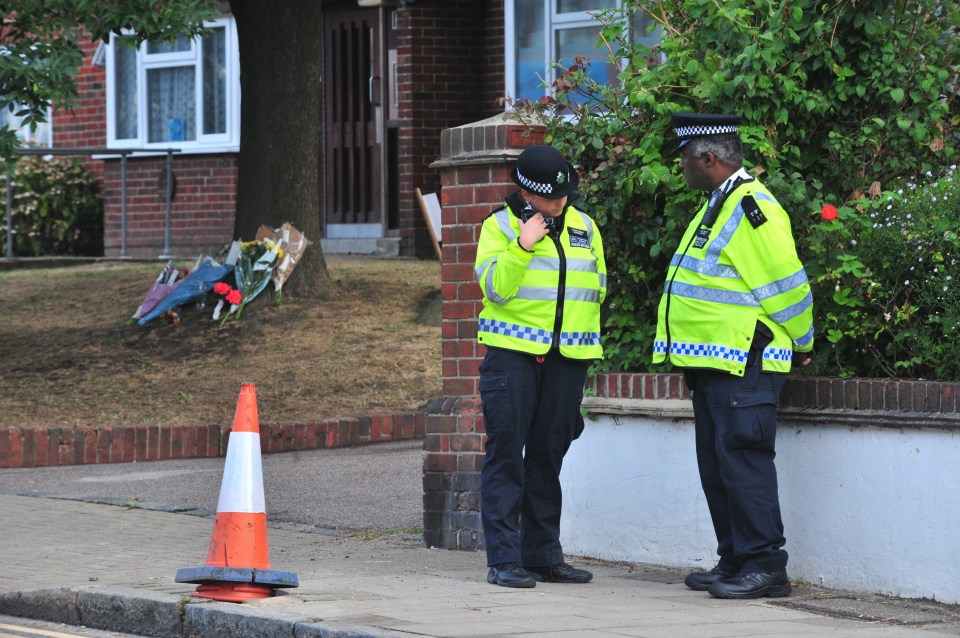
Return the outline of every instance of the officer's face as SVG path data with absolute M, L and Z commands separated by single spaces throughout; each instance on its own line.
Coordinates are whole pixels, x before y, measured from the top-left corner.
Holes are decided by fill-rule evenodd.
M 524 194 L 525 200 L 538 212 L 546 216 L 555 217 L 559 216 L 563 211 L 567 202 L 567 196 L 557 199 L 549 199 L 525 190 Z
M 687 185 L 691 188 L 699 190 L 713 190 L 714 186 L 714 181 L 708 170 L 708 168 L 714 160 L 712 153 L 705 153 L 698 155 L 694 154 L 689 143 L 683 148 L 680 161 L 680 167 L 683 173 Z

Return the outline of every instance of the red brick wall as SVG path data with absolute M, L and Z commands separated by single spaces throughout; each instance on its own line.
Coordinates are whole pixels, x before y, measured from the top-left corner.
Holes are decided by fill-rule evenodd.
M 98 45 L 87 37 L 81 40 L 83 56 L 83 62 L 78 71 L 77 82 L 78 96 L 73 108 L 69 110 L 55 109 L 51 118 L 53 146 L 57 148 L 103 148 L 106 144 L 105 68 L 92 65 L 92 59 Z M 76 156 L 96 175 L 101 178 L 103 174 L 103 163 L 88 156 Z
M 211 256 L 232 240 L 236 206 L 237 156 L 232 154 L 220 155 L 173 155 L 173 169 L 175 190 L 171 205 L 169 254 L 182 258 L 193 258 L 203 253 Z M 128 158 L 126 167 L 127 195 L 127 256 L 137 258 L 156 258 L 162 254 L 165 244 L 166 207 L 166 157 Z M 104 182 L 105 204 L 105 235 L 104 250 L 106 256 L 119 256 L 122 248 L 122 213 L 121 160 L 105 161 Z
M 440 156 L 440 135 L 442 130 L 482 119 L 502 111 L 494 98 L 503 92 L 503 36 L 492 35 L 503 22 L 503 0 L 448 0 L 444 2 L 417 3 L 397 11 L 399 35 L 397 45 L 400 136 L 399 145 L 399 173 L 401 254 L 428 257 L 433 254 L 433 247 L 414 193 L 417 186 L 425 192 L 436 191 L 440 184 L 438 174 L 429 167 Z
M 19 468 L 127 462 L 225 456 L 227 449 L 228 437 L 231 427 L 213 424 L 194 426 L 145 425 L 116 427 L 100 426 L 69 428 L 0 428 L 0 468 Z M 267 453 L 327 448 L 391 441 L 416 439 L 424 437 L 425 417 L 424 413 L 400 413 L 396 414 L 327 419 L 315 422 L 261 424 L 259 428 L 261 451 Z

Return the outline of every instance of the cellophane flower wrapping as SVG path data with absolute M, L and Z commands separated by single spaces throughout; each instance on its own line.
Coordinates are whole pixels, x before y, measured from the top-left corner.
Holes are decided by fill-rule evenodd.
M 264 225 L 258 230 L 257 239 L 269 239 L 282 250 L 282 255 L 275 266 L 272 277 L 275 293 L 275 300 L 278 305 L 281 301 L 283 285 L 289 278 L 310 242 L 306 237 L 289 222 L 285 222 L 279 229 L 272 229 Z
M 222 265 L 211 257 L 201 257 L 192 271 L 178 283 L 175 289 L 168 294 L 149 312 L 145 314 L 136 322 L 140 325 L 144 325 L 162 314 L 167 310 L 182 306 L 194 300 L 211 289 L 218 282 L 227 276 L 234 269 L 228 265 Z
M 159 274 L 153 285 L 146 295 L 144 300 L 132 316 L 132 320 L 138 320 L 145 314 L 149 312 L 180 283 L 180 269 L 174 264 L 173 260 L 169 260 Z
M 282 255 L 282 249 L 270 239 L 259 239 L 254 241 L 242 243 L 234 272 L 238 290 L 243 297 L 235 314 L 239 318 L 246 304 L 253 300 L 266 286 L 270 281 L 274 268 Z

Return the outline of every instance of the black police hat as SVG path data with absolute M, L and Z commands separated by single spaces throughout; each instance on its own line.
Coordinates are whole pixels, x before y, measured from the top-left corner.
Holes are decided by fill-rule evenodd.
M 677 134 L 679 143 L 673 150 L 675 151 L 681 148 L 691 140 L 703 137 L 726 134 L 737 134 L 737 125 L 743 120 L 739 115 L 717 114 L 673 113 L 671 117 L 673 126 Z
M 512 181 L 532 193 L 548 199 L 558 199 L 576 192 L 579 182 L 579 177 L 573 165 L 567 161 L 556 148 L 546 145 L 537 145 L 525 149 L 520 155 L 511 175 Z

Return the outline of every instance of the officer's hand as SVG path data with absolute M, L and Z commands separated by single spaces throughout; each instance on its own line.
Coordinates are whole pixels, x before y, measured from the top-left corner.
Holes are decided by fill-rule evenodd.
M 520 223 L 520 235 L 519 240 L 521 247 L 528 251 L 532 251 L 535 244 L 548 234 L 548 229 L 542 214 L 537 213 L 524 222 L 521 218 Z
M 800 353 L 794 350 L 792 354 L 792 366 L 797 367 L 805 367 L 809 365 L 812 361 L 812 352 Z

